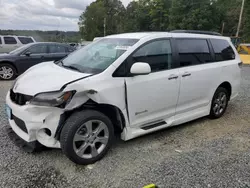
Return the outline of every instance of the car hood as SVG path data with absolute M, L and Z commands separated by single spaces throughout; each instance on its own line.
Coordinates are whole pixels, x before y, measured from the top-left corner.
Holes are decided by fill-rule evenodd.
M 61 67 L 57 65 L 53 62 L 46 62 L 32 67 L 20 76 L 18 78 L 16 82 L 13 87 L 13 91 L 16 93 L 20 93 L 33 96 L 37 94 L 42 92 L 57 91 L 61 89 L 64 85 L 68 83 L 91 75 L 91 74 L 77 72 L 73 70 L 71 70 Z
M 6 59 L 16 56 L 14 55 L 9 54 L 5 53 L 2 53 L 4 54 L 0 54 L 0 60 L 2 59 Z

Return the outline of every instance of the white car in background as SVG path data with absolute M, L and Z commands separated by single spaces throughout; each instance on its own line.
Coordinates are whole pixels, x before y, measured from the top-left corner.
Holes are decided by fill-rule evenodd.
M 33 37 L 27 36 L 21 36 L 5 35 L 0 35 L 0 53 L 8 53 L 26 44 L 32 43 L 36 42 Z
M 61 148 L 64 154 L 72 161 L 79 164 L 89 164 L 101 159 L 106 153 L 114 140 L 114 133 L 118 134 L 125 141 L 159 130 L 187 122 L 205 116 L 213 118 L 219 118 L 225 113 L 229 101 L 238 95 L 241 77 L 241 60 L 229 37 L 224 37 L 211 33 L 192 34 L 183 32 L 179 33 L 157 32 L 120 34 L 105 37 L 90 44 L 83 48 L 76 51 L 61 61 L 55 63 L 49 62 L 37 65 L 28 70 L 16 80 L 6 97 L 6 109 L 10 126 L 18 137 L 35 147 L 36 143 L 53 148 Z

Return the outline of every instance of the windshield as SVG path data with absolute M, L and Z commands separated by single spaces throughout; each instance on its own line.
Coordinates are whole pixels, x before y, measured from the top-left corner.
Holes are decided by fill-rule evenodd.
M 25 50 L 33 44 L 27 44 L 25 45 L 20 47 L 8 53 L 11 54 L 15 55 L 19 54 Z
M 136 39 L 125 39 L 107 38 L 103 38 L 105 39 L 98 40 L 98 41 L 76 51 L 63 60 L 61 63 L 62 66 L 70 68 L 86 73 L 99 73 L 103 71 L 107 68 L 124 53 L 127 49 L 135 44 L 138 40 Z

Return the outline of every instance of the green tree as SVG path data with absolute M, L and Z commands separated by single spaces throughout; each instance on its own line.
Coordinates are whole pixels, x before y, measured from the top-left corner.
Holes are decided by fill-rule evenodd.
M 168 29 L 169 23 L 169 13 L 171 2 L 172 1 L 166 0 L 152 0 L 150 3 L 150 8 L 151 6 L 149 13 L 151 22 L 150 27 L 151 30 L 159 31 L 163 31 Z
M 243 18 L 242 32 L 240 33 L 243 38 L 243 39 L 246 43 L 250 43 L 250 0 L 246 0 L 245 3 Z
M 210 0 L 202 1 L 198 0 L 194 0 L 190 2 L 190 0 L 173 0 L 172 5 L 170 12 L 170 24 L 169 29 L 184 29 L 197 30 L 201 30 L 220 31 L 221 25 L 222 14 L 217 7 L 215 2 Z
M 151 0 L 140 0 L 138 1 L 132 1 L 128 6 L 126 10 L 126 17 L 125 30 L 128 31 L 132 32 L 141 31 L 149 31 L 151 30 L 150 25 L 151 27 L 151 19 L 150 15 L 151 5 Z
M 99 37 L 104 35 L 104 20 L 106 20 L 106 34 L 108 35 L 116 33 L 124 32 L 123 25 L 125 9 L 121 1 L 117 0 L 97 0 L 89 5 L 80 17 L 79 21 L 80 29 L 81 34 L 85 40 L 93 40 L 94 37 Z
M 99 36 L 103 36 L 103 25 L 104 15 L 103 15 L 105 10 L 103 1 L 101 0 L 97 0 L 97 1 L 90 4 L 82 14 L 80 17 L 79 24 L 82 27 L 80 28 L 81 34 L 85 40 L 93 40 L 94 37 Z
M 215 2 L 215 4 L 217 8 L 222 15 L 221 22 L 221 27 L 223 22 L 224 22 L 224 29 L 223 34 L 227 36 L 235 36 L 237 29 L 241 5 L 242 0 L 219 0 Z

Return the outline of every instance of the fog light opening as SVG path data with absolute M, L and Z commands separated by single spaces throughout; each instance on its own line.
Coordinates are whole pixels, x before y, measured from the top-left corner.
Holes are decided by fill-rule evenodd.
M 44 129 L 44 130 L 47 135 L 50 136 L 51 136 L 51 131 L 47 128 Z

